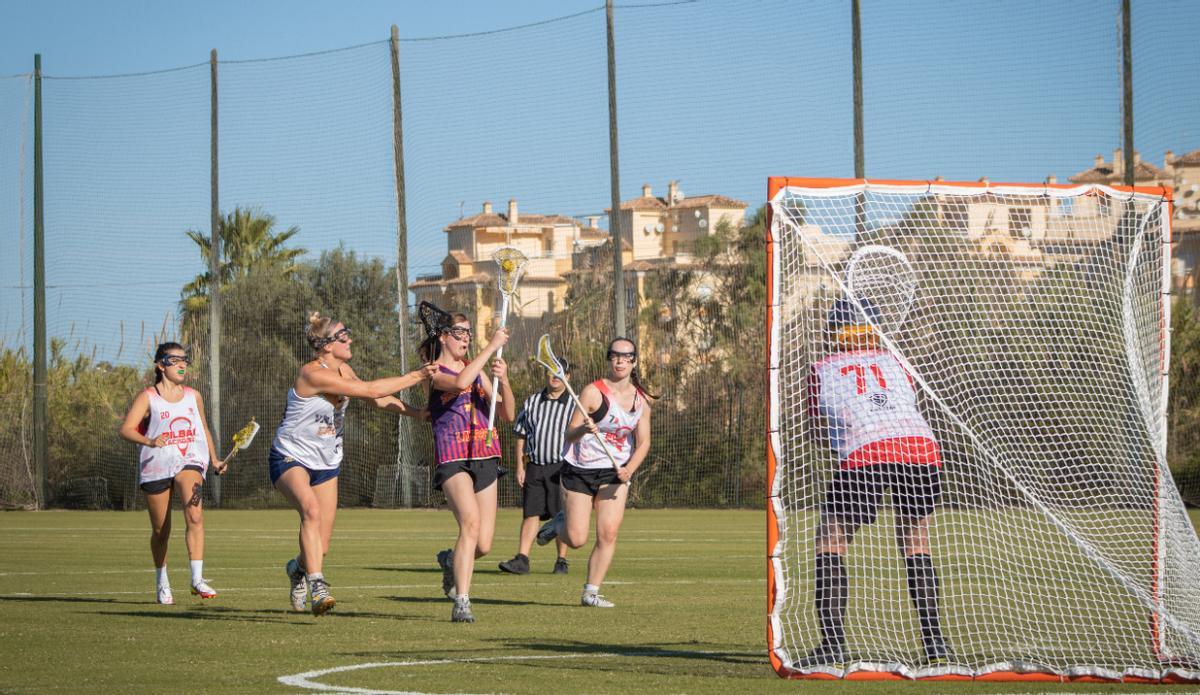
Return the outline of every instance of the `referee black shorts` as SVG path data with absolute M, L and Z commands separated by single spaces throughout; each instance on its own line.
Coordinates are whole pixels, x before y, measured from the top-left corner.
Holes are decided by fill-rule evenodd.
M 542 520 L 548 520 L 557 514 L 561 508 L 560 475 L 563 463 L 557 462 L 543 465 L 530 464 L 525 467 L 525 480 L 523 490 L 523 512 L 525 517 L 538 517 Z
M 896 463 L 882 463 L 867 466 L 836 471 L 828 487 L 822 509 L 822 515 L 844 525 L 859 526 L 872 524 L 877 518 L 878 507 L 885 490 L 890 490 L 895 514 L 898 518 L 923 519 L 932 513 L 941 494 L 941 467 L 924 464 Z

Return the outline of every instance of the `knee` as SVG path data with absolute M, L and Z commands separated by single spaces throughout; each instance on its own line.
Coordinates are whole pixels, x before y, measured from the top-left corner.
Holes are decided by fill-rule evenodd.
M 300 510 L 301 521 L 305 524 L 320 524 L 322 516 L 319 503 L 314 498 L 312 501 L 304 503 Z
M 203 528 L 203 515 L 201 509 L 194 507 L 185 508 L 184 518 L 188 529 L 199 529 Z
M 575 549 L 581 548 L 587 541 L 587 534 L 586 530 L 576 533 L 568 529 L 565 534 L 563 540 L 570 548 Z
M 477 543 L 479 541 L 480 529 L 480 519 L 476 516 L 464 516 L 460 521 L 460 535 L 465 538 Z
M 171 528 L 169 523 L 158 525 L 153 525 L 151 537 L 152 542 L 165 543 L 169 538 Z
M 619 527 L 615 526 L 597 526 L 597 541 L 598 545 L 611 545 L 615 544 L 618 535 Z

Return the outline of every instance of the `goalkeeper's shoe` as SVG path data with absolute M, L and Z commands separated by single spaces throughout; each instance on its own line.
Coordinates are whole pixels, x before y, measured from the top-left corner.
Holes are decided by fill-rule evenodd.
M 319 616 L 323 615 L 333 608 L 336 604 L 336 599 L 330 595 L 328 584 L 322 579 L 314 579 L 309 583 L 311 594 L 311 608 L 313 616 Z
M 581 606 L 600 608 L 614 608 L 615 604 L 607 599 L 597 592 L 591 591 L 584 591 L 581 597 Z
M 452 609 L 451 622 L 464 622 L 471 623 L 475 622 L 475 617 L 473 614 L 469 598 L 463 597 L 460 599 L 456 599 Z
M 841 666 L 846 662 L 846 658 L 844 645 L 837 642 L 824 641 L 805 656 L 797 661 L 795 665 L 797 669 L 809 669 L 820 666 Z
M 545 545 L 559 536 L 562 530 L 562 526 L 565 520 L 564 512 L 559 511 L 554 517 L 542 525 L 539 530 L 536 539 L 538 545 Z
M 174 603 L 172 591 L 169 585 L 161 585 L 157 587 L 157 597 L 156 599 L 158 604 L 167 605 L 173 605 Z
M 300 568 L 297 559 L 291 558 L 286 565 L 286 572 L 288 576 L 290 584 L 290 598 L 292 609 L 296 612 L 304 612 L 306 609 L 306 602 L 308 594 L 308 586 L 305 572 Z
M 949 664 L 955 659 L 955 654 L 943 638 L 939 636 L 935 638 L 927 639 L 924 646 L 925 656 L 925 664 L 931 666 L 937 666 Z
M 454 551 L 451 549 L 445 549 L 437 553 L 437 561 L 442 570 L 442 590 L 448 599 L 454 600 L 456 596 L 456 590 L 453 569 L 453 563 Z
M 215 598 L 217 596 L 217 592 L 209 585 L 207 579 L 201 579 L 200 581 L 192 585 L 191 590 L 192 595 L 205 599 Z

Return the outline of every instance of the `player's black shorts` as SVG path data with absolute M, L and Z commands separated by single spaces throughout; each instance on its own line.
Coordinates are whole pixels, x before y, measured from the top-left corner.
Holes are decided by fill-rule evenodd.
M 494 483 L 507 472 L 500 464 L 499 456 L 480 460 L 472 459 L 448 462 L 437 465 L 434 473 L 433 482 L 435 489 L 442 490 L 443 483 L 458 472 L 466 472 L 472 478 L 474 492 L 478 493 Z
M 869 525 L 876 520 L 879 503 L 886 488 L 890 490 L 896 516 L 920 519 L 931 514 L 941 493 L 941 467 L 926 464 L 884 463 L 858 468 L 838 470 L 830 482 L 821 512 L 842 524 L 855 525 Z
M 593 497 L 598 495 L 602 486 L 616 484 L 622 484 L 614 469 L 610 467 L 595 469 L 577 467 L 569 464 L 565 464 L 560 474 L 561 486 L 570 491 L 589 495 Z
M 148 494 L 157 494 L 172 488 L 175 478 L 171 477 L 140 484 L 139 488 Z M 184 466 L 181 470 L 189 470 L 199 472 L 202 476 L 202 482 L 206 472 L 205 469 L 199 466 L 190 464 Z
M 522 493 L 523 499 L 523 512 L 525 517 L 537 516 L 542 520 L 549 520 L 561 510 L 560 472 L 564 464 L 559 462 L 542 465 L 529 464 L 525 469 L 525 481 Z

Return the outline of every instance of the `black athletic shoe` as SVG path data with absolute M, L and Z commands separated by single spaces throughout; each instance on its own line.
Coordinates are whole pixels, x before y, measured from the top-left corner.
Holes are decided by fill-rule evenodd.
M 539 546 L 546 545 L 556 538 L 562 532 L 562 528 L 565 521 L 565 515 L 563 511 L 559 511 L 556 515 L 542 525 L 537 533 L 536 540 Z
M 952 649 L 948 645 L 943 638 L 939 637 L 928 641 L 925 645 L 925 664 L 931 666 L 945 665 L 951 662 L 955 659 L 955 655 Z
M 442 589 L 447 598 L 454 599 L 456 596 L 456 590 L 453 569 L 453 556 L 454 554 L 452 549 L 445 549 L 437 553 L 437 560 L 438 564 L 442 570 Z
M 554 574 L 568 574 L 568 563 L 567 559 L 563 557 L 558 557 L 555 563 L 553 571 Z
M 520 575 L 528 574 L 530 571 L 529 559 L 526 555 L 518 554 L 515 557 L 507 561 L 503 561 L 499 563 L 499 569 L 504 572 L 511 574 Z
M 822 642 L 807 655 L 796 662 L 795 666 L 799 669 L 809 669 L 820 666 L 842 666 L 846 660 L 844 644 L 829 642 Z

